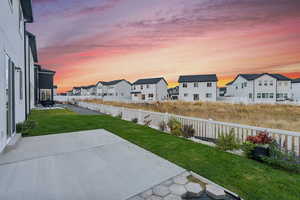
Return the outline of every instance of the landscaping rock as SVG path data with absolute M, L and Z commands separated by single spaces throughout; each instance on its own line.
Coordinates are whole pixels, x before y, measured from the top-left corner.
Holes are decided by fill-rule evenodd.
M 198 197 L 202 195 L 200 194 L 202 194 L 204 190 L 200 185 L 196 183 L 190 183 L 192 182 L 188 183 L 189 184 L 185 185 L 185 187 L 187 191 L 187 196 L 190 197 Z
M 173 194 L 169 194 L 169 195 L 162 199 L 165 200 L 182 200 L 182 198 L 178 196 Z
M 150 190 L 148 190 L 142 193 L 140 196 L 145 199 L 149 197 L 153 194 L 153 192 L 150 188 Z
M 177 177 L 176 177 L 173 179 L 174 183 L 183 185 L 187 183 L 188 181 L 187 177 L 185 176 L 181 175 Z
M 224 199 L 226 196 L 226 194 L 223 189 L 220 188 L 210 184 L 208 185 L 206 185 L 206 191 L 208 195 L 209 196 L 214 199 Z
M 172 184 L 174 185 L 171 185 L 169 189 L 170 189 L 171 193 L 172 193 L 181 197 L 185 195 L 187 192 L 187 191 L 183 185 L 176 184 Z
M 169 188 L 165 186 L 161 185 L 158 186 L 157 185 L 154 189 L 153 187 L 153 194 L 158 196 L 163 197 L 169 194 L 170 192 Z

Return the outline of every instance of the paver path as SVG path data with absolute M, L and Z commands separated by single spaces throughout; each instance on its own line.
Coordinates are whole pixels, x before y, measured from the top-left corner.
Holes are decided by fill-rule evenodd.
M 185 170 L 105 130 L 94 130 L 80 132 L 52 135 L 23 138 L 18 145 L 16 149 L 1 155 L 0 156 L 0 199 L 11 200 L 27 199 L 36 200 L 124 200 L 175 176 L 184 172 Z

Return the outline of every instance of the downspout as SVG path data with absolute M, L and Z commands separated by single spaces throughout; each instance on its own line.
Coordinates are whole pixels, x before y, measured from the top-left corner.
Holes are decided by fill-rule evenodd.
M 28 111 L 27 106 L 27 58 L 26 60 L 27 55 L 26 42 L 26 20 L 24 23 L 24 30 L 23 28 L 24 34 L 24 76 L 25 76 L 24 78 L 25 82 L 24 87 L 25 85 L 24 89 L 25 87 L 25 119 L 26 121 L 28 117 L 27 116 Z

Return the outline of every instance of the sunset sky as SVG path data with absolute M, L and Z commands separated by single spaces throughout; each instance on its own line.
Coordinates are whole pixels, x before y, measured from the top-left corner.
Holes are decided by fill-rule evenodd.
M 131 81 L 141 78 L 164 76 L 173 85 L 177 80 L 179 75 L 217 73 L 221 85 L 227 82 L 239 73 L 247 73 L 270 72 L 282 73 L 292 78 L 300 77 L 300 0 L 294 0 L 33 0 L 35 23 L 29 26 L 29 30 L 36 34 L 39 50 L 39 62 L 45 67 L 56 71 L 55 82 L 59 87 L 60 92 L 65 91 L 74 86 L 93 84 L 101 80 L 106 81 L 124 78 Z

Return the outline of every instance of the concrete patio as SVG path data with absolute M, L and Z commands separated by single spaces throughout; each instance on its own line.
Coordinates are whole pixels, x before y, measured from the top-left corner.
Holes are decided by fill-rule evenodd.
M 184 172 L 185 170 L 105 130 L 94 130 L 80 132 L 52 135 L 23 138 L 15 149 L 0 155 L 0 199 L 11 200 L 102 200 L 124 200 L 148 189 L 158 184 Z

